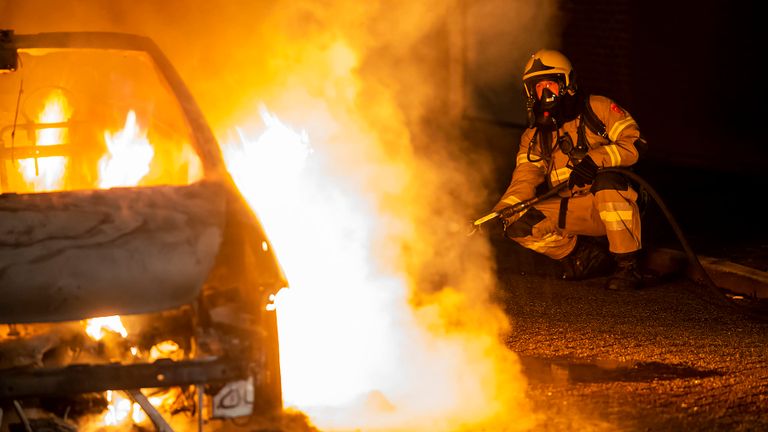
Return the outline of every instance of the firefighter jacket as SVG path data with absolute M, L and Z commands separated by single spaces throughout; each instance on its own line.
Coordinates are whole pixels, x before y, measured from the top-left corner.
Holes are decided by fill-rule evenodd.
M 552 188 L 568 181 L 573 167 L 588 154 L 598 167 L 626 167 L 635 164 L 644 145 L 638 126 L 631 116 L 610 99 L 595 95 L 585 98 L 583 111 L 572 120 L 566 122 L 556 131 L 539 131 L 530 128 L 523 133 L 511 182 L 494 211 L 534 197 L 538 190 Z M 505 235 L 525 247 L 556 259 L 564 258 L 574 250 L 579 235 L 607 237 L 609 249 L 612 253 L 621 254 L 635 252 L 641 248 L 641 223 L 636 191 L 626 182 L 621 181 L 610 175 L 601 177 L 599 173 L 588 191 L 561 189 L 560 196 L 540 201 L 533 206 L 509 219 L 505 219 Z
M 582 137 L 586 139 L 586 152 L 599 167 L 627 167 L 636 163 L 639 156 L 639 146 L 643 143 L 638 126 L 631 115 L 609 98 L 597 95 L 589 95 L 588 102 L 594 114 L 605 126 L 603 134 L 581 125 L 587 115 L 583 112 L 574 119 L 566 122 L 556 131 L 551 131 L 549 143 L 551 150 L 547 156 L 542 148 L 542 137 L 538 136 L 536 128 L 529 128 L 522 135 L 512 179 L 507 189 L 493 209 L 495 211 L 535 197 L 537 188 L 546 181 L 548 189 L 569 180 L 571 168 L 583 155 L 573 160 L 558 146 L 558 138 L 568 135 L 574 144 L 578 142 L 579 126 L 582 126 Z

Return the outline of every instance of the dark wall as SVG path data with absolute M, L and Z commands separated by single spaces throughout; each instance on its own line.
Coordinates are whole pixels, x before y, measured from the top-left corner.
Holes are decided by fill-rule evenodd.
M 567 18 L 563 27 L 563 49 L 571 59 L 584 86 L 615 98 L 629 110 L 638 122 L 650 145 L 650 150 L 636 170 L 653 186 L 697 250 L 722 255 L 725 245 L 767 244 L 768 236 L 762 210 L 762 194 L 768 185 L 765 174 L 768 163 L 768 137 L 762 131 L 766 88 L 761 66 L 766 25 L 762 23 L 756 5 L 747 2 L 705 1 L 692 2 L 611 0 L 563 0 L 562 7 Z M 654 205 L 644 219 L 644 240 L 677 243 L 666 219 Z
M 606 0 L 564 0 L 561 7 L 567 17 L 563 27 L 563 49 L 571 58 L 584 86 L 615 98 L 634 115 L 652 146 L 649 158 L 662 162 L 727 171 L 760 170 L 768 160 L 768 143 L 760 129 L 765 90 L 758 64 L 763 52 L 764 24 L 758 23 L 759 15 L 756 6 L 747 2 L 701 1 L 697 2 Z

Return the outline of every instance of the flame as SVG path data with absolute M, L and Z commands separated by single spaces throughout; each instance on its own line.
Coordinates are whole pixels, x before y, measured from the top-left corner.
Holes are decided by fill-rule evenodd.
M 137 425 L 148 421 L 148 417 L 138 403 L 132 401 L 122 393 L 109 390 L 104 393 L 108 403 L 107 408 L 101 416 L 99 421 L 102 425 L 115 426 L 131 423 Z M 112 332 L 126 338 L 128 334 L 119 315 L 112 316 L 92 318 L 85 321 L 85 331 L 93 340 L 101 341 L 107 332 Z M 153 345 L 148 352 L 147 360 L 151 362 L 160 359 L 183 360 L 184 352 L 177 343 L 171 340 L 164 340 Z M 170 408 L 181 395 L 180 389 L 176 388 L 156 389 L 153 395 L 148 398 L 149 402 L 161 412 L 171 412 Z M 140 352 L 136 346 L 128 348 L 133 357 L 139 358 Z
M 142 131 L 138 125 L 135 112 L 131 110 L 127 115 L 123 129 L 113 134 L 107 131 L 104 134 L 108 152 L 102 158 L 99 163 L 99 187 L 106 188 L 121 186 L 135 186 L 149 171 L 150 163 L 154 155 L 154 150 L 146 135 L 146 131 Z
M 382 274 L 375 264 L 373 233 L 383 223 L 367 198 L 356 195 L 333 174 L 325 170 L 305 131 L 291 129 L 263 107 L 259 109 L 266 129 L 254 139 L 238 128 L 239 140 L 221 146 L 229 170 L 239 189 L 262 220 L 291 287 L 280 291 L 275 300 L 278 322 L 284 403 L 308 413 L 314 422 L 326 430 L 365 428 L 389 430 L 459 430 L 456 425 L 484 421 L 506 409 L 519 413 L 519 398 L 514 355 L 499 343 L 495 332 L 445 331 L 445 322 L 469 314 L 466 309 L 466 296 L 448 288 L 434 299 L 436 305 L 416 311 L 408 303 L 407 276 Z M 498 317 L 487 310 L 479 321 L 490 321 Z M 509 386 L 504 395 L 499 386 Z
M 229 171 L 234 174 L 238 186 L 252 205 L 261 202 L 270 202 L 288 211 L 301 209 L 291 201 L 288 194 L 300 192 L 300 174 L 305 166 L 307 158 L 312 152 L 306 132 L 295 132 L 270 113 L 264 106 L 260 106 L 259 110 L 267 129 L 255 142 L 250 142 L 241 128 L 237 129 L 240 141 L 224 148 L 224 154 Z M 264 212 L 261 216 L 268 225 L 279 226 L 279 214 Z M 271 181 L 279 178 L 281 187 L 264 187 L 263 181 Z M 254 206 L 257 212 L 262 209 Z
M 106 395 L 108 406 L 103 418 L 103 424 L 110 426 L 116 426 L 121 424 L 131 418 L 134 404 L 126 397 L 119 392 L 108 390 Z
M 50 156 L 39 158 L 18 160 L 18 168 L 31 191 L 41 192 L 61 189 L 68 158 L 61 156 Z M 44 124 L 52 124 L 65 122 L 69 120 L 72 110 L 62 90 L 56 89 L 47 98 L 44 107 L 37 117 L 37 123 Z M 67 143 L 68 135 L 68 128 L 44 128 L 36 131 L 36 146 L 47 146 Z
M 132 406 L 132 412 L 131 419 L 134 424 L 139 424 L 144 422 L 148 420 L 148 416 L 147 415 L 140 406 L 139 404 L 134 402 Z M 150 398 L 150 404 L 152 401 Z M 154 404 L 154 402 L 153 405 L 158 406 Z
M 358 212 L 363 203 L 351 201 L 309 164 L 309 158 L 313 153 L 306 132 L 293 130 L 261 106 L 259 111 L 267 129 L 257 139 L 250 139 L 239 129 L 240 141 L 223 147 L 227 165 L 241 191 L 260 217 L 270 235 L 274 248 L 290 282 L 291 288 L 279 292 L 275 301 L 279 322 L 283 394 L 287 404 L 301 407 L 348 404 L 365 393 L 373 385 L 368 374 L 380 364 L 390 360 L 382 348 L 392 341 L 385 326 L 375 324 L 389 321 L 391 301 L 380 295 L 371 295 L 373 286 L 367 276 L 371 270 L 367 258 L 366 248 L 367 214 Z M 399 288 L 386 283 L 380 288 L 380 293 L 397 292 Z
M 119 334 L 124 338 L 127 337 L 128 333 L 124 326 L 120 317 L 116 315 L 115 316 L 99 317 L 86 320 L 86 333 L 93 339 L 97 341 L 101 340 L 105 335 L 107 331 L 110 331 Z
M 183 352 L 175 341 L 167 340 L 158 343 L 151 347 L 149 354 L 150 362 L 162 358 L 167 358 L 175 360 L 181 360 L 183 357 Z
M 160 132 L 141 127 L 136 111 L 128 110 L 121 129 L 113 132 L 107 128 L 102 132 L 103 140 L 93 139 L 89 128 L 69 129 L 73 111 L 62 90 L 55 90 L 49 94 L 35 122 L 37 129 L 27 139 L 33 143 L 23 146 L 26 152 L 13 159 L 21 176 L 12 178 L 11 191 L 38 192 L 94 188 L 128 187 L 137 185 L 174 184 L 188 184 L 201 180 L 204 174 L 201 161 L 183 133 L 168 133 L 168 125 Z M 38 149 L 37 153 L 30 153 L 35 147 L 58 146 L 50 154 L 65 154 L 88 155 L 78 159 L 78 164 L 71 164 L 69 156 L 46 156 Z M 103 151 L 98 161 L 90 159 L 95 150 Z

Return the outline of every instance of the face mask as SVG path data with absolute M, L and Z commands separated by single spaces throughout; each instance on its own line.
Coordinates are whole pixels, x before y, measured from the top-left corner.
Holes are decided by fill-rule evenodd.
M 551 111 L 558 105 L 559 96 L 554 93 L 548 88 L 544 88 L 541 93 L 540 102 L 542 111 Z

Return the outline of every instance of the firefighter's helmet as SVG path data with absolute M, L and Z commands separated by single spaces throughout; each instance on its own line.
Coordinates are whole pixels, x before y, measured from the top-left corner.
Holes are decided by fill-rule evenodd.
M 536 98 L 535 87 L 536 83 L 544 79 L 549 79 L 558 82 L 560 86 L 559 96 L 563 96 L 567 92 L 570 94 L 574 94 L 576 90 L 576 85 L 572 65 L 568 58 L 559 51 L 547 49 L 541 49 L 532 55 L 525 67 L 523 77 L 524 87 L 528 98 Z
M 558 51 L 547 49 L 541 49 L 532 55 L 525 67 L 523 74 L 523 83 L 527 98 L 526 103 L 527 118 L 529 127 L 535 127 L 539 126 L 552 129 L 557 127 L 577 115 L 577 88 L 573 68 L 568 58 Z M 541 97 L 537 97 L 536 90 L 536 84 L 543 80 L 550 80 L 558 83 L 557 95 L 548 88 L 542 90 Z

